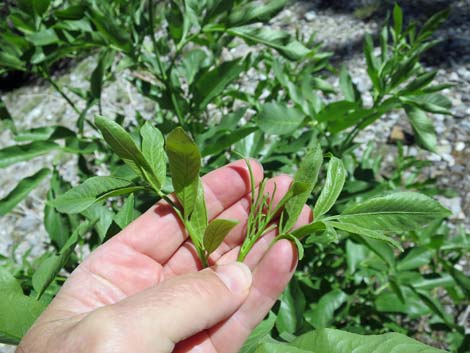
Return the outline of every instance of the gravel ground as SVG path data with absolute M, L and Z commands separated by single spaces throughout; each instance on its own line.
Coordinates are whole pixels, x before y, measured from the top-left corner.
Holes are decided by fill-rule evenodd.
M 446 2 L 452 7 L 450 20 L 438 35 L 444 42 L 426 58 L 427 66 L 440 70 L 436 79 L 440 82 L 453 82 L 456 86 L 445 93 L 453 103 L 452 116 L 433 115 L 438 136 L 438 155 L 421 151 L 412 146 L 408 147 L 410 153 L 434 161 L 433 165 L 425 172 L 432 177 L 437 177 L 441 186 L 455 189 L 459 195 L 450 199 L 441 198 L 442 202 L 453 211 L 453 224 L 463 224 L 470 230 L 470 139 L 470 0 Z M 380 13 L 365 20 L 358 19 L 352 11 L 369 6 L 375 2 L 368 0 L 356 1 L 302 1 L 293 3 L 273 20 L 273 25 L 293 31 L 299 30 L 306 38 L 315 33 L 317 40 L 323 41 L 327 49 L 336 52 L 332 63 L 339 68 L 343 63 L 348 67 L 355 82 L 361 91 L 366 92 L 370 86 L 362 53 L 362 40 L 365 33 L 375 33 L 380 27 L 383 18 Z M 44 202 L 48 186 L 46 182 L 32 192 L 12 213 L 0 218 L 0 254 L 8 255 L 16 248 L 15 252 L 18 257 L 31 248 L 31 256 L 35 257 L 41 254 L 47 235 L 42 223 Z M 46 125 L 60 124 L 72 127 L 77 116 L 49 85 L 35 83 L 4 94 L 3 98 L 19 128 L 28 128 Z M 65 179 L 75 183 L 76 160 L 68 155 L 56 153 L 36 158 L 33 163 L 19 163 L 2 170 L 0 177 L 0 198 L 4 196 L 23 178 L 36 172 L 42 167 L 56 164 Z M 121 113 L 127 116 L 134 116 L 135 107 L 145 114 L 151 115 L 153 109 L 151 103 L 137 94 L 130 84 L 125 80 L 126 73 L 105 89 L 103 97 L 103 109 L 105 114 Z M 405 123 L 403 113 L 393 113 L 385 117 L 362 132 L 358 139 L 364 143 L 373 139 L 384 143 L 384 152 L 390 162 L 395 158 L 396 146 L 386 144 L 393 127 L 400 126 L 406 131 L 412 131 Z M 90 73 L 94 66 L 92 57 L 80 62 L 67 73 L 58 78 L 61 83 L 79 87 L 86 87 Z M 14 144 L 11 134 L 8 130 L 0 131 L 0 148 Z M 412 12 L 424 1 L 406 2 L 413 4 L 405 15 L 411 14 L 419 19 L 422 12 Z M 0 345 L 0 353 L 12 353 L 14 348 Z M 443 1 L 427 0 L 434 6 L 441 6 Z

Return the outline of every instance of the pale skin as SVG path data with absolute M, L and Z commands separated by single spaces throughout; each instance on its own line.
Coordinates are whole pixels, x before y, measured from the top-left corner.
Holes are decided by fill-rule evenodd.
M 244 161 L 237 161 L 205 175 L 203 181 L 209 218 L 239 219 L 240 223 L 230 232 L 221 245 L 210 257 L 211 268 L 202 270 L 194 248 L 177 217 L 166 203 L 159 202 L 117 235 L 95 250 L 72 274 L 53 301 L 20 343 L 17 353 L 120 353 L 137 352 L 141 353 L 186 352 L 228 353 L 237 352 L 256 325 L 265 317 L 293 275 L 297 262 L 295 247 L 287 239 L 271 244 L 276 232 L 270 232 L 258 241 L 243 264 L 235 262 L 243 237 L 249 208 L 250 192 L 249 174 Z M 287 190 L 292 180 L 287 176 L 278 176 L 268 181 L 266 192 L 272 191 L 275 183 L 277 188 L 273 203 L 279 201 Z M 297 227 L 312 221 L 311 209 L 305 206 L 297 222 Z M 251 160 L 256 186 L 263 178 L 262 166 Z

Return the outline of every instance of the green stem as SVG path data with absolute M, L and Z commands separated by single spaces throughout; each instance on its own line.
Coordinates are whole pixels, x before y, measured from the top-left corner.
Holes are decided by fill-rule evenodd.
M 192 227 L 185 218 L 183 214 L 179 208 L 168 196 L 164 194 L 159 190 L 155 190 L 160 198 L 166 201 L 173 209 L 179 218 L 183 223 L 188 233 L 190 238 L 195 246 L 203 268 L 205 268 L 209 266 L 207 257 L 205 251 L 201 248 L 197 242 L 196 237 L 193 232 L 193 228 Z
M 166 88 L 170 94 L 171 101 L 178 119 L 179 124 L 183 127 L 185 127 L 184 115 L 183 114 L 181 108 L 174 91 L 174 88 L 171 82 L 171 70 L 169 78 L 163 66 L 161 61 L 157 43 L 155 36 L 155 26 L 153 6 L 153 1 L 151 0 L 149 2 L 150 31 L 151 31 L 150 35 L 157 64 Z
M 40 72 L 42 75 L 54 88 L 67 102 L 73 109 L 76 113 L 80 115 L 80 111 L 77 107 L 61 88 L 51 77 L 48 71 L 41 67 Z
M 359 133 L 362 128 L 363 130 L 362 124 L 368 119 L 377 113 L 376 111 L 376 107 L 381 103 L 382 98 L 378 98 L 374 103 L 372 108 L 373 112 L 372 113 L 367 115 L 360 120 L 358 124 L 356 124 L 352 131 L 348 134 L 345 140 L 341 143 L 340 150 L 340 154 L 342 154 L 349 146 L 354 140 Z
M 198 248 L 198 255 L 199 257 L 203 268 L 205 268 L 209 267 L 208 259 L 206 255 L 203 250 Z

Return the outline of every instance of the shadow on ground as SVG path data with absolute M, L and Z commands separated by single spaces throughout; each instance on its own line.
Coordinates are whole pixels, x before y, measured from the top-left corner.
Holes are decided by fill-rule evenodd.
M 442 28 L 437 31 L 435 37 L 442 41 L 430 50 L 423 60 L 429 66 L 441 67 L 470 63 L 470 0 L 456 0 L 452 1 L 442 0 L 401 0 L 397 1 L 404 10 L 406 22 L 416 21 L 418 24 L 422 24 L 428 18 L 439 11 L 449 8 L 450 12 L 449 18 Z M 393 7 L 394 1 L 388 0 L 315 0 L 307 1 L 302 1 L 320 11 L 326 11 L 334 13 L 352 15 L 361 21 L 374 21 L 380 24 L 384 23 L 390 15 L 390 11 Z M 335 48 L 335 60 L 340 60 L 346 56 L 362 51 L 363 45 L 363 36 L 353 41 Z M 373 33 L 376 38 L 379 33 Z

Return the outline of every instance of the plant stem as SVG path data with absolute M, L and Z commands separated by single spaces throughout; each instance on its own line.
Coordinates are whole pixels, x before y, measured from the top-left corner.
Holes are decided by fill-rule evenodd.
M 74 103 L 51 77 L 49 73 L 44 68 L 40 67 L 40 72 L 42 75 L 54 88 L 67 102 L 73 109 L 76 113 L 80 115 L 80 111 Z
M 171 82 L 171 77 L 168 76 L 163 66 L 161 61 L 157 43 L 155 36 L 155 26 L 153 6 L 153 0 L 149 0 L 149 5 L 150 31 L 151 31 L 150 35 L 155 56 L 159 70 L 161 74 L 161 77 L 170 95 L 171 101 L 178 119 L 179 124 L 183 127 L 185 126 L 184 116 L 174 91 L 174 88 Z
M 193 233 L 193 229 L 192 227 L 185 218 L 183 214 L 177 204 L 166 195 L 159 190 L 155 190 L 160 198 L 164 200 L 171 206 L 178 217 L 184 225 L 187 231 L 190 238 L 195 246 L 200 260 L 203 268 L 208 267 L 208 259 L 205 252 L 197 242 L 196 237 Z

